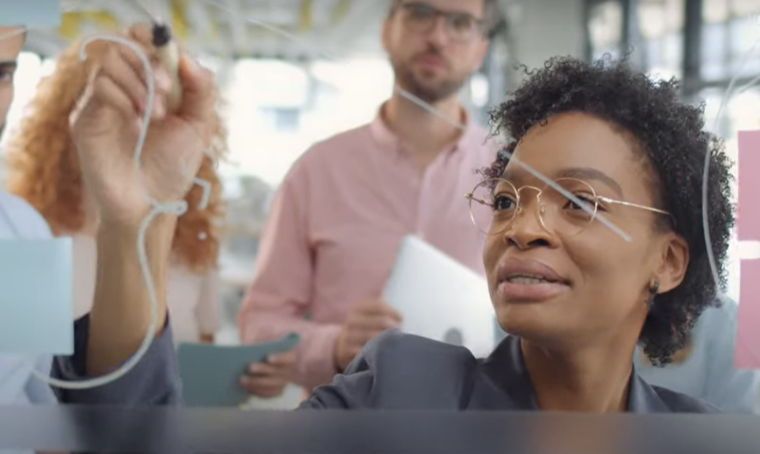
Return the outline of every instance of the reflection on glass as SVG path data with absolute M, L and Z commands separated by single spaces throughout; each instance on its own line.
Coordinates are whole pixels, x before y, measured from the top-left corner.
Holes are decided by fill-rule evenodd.
M 718 113 L 723 97 L 723 89 L 711 88 L 713 89 L 706 89 L 699 93 L 699 98 L 703 100 L 705 104 L 705 111 L 704 115 L 705 121 L 705 126 L 706 130 L 722 137 L 725 137 L 726 128 L 720 124 L 716 125 L 716 121 Z M 721 117 L 725 120 L 725 115 Z
M 701 48 L 702 63 L 700 72 L 703 78 L 710 81 L 724 80 L 727 85 L 729 78 L 735 75 L 740 77 L 755 76 L 760 69 L 760 61 L 756 58 L 747 58 L 747 53 L 760 41 L 760 27 L 757 16 L 760 11 L 760 0 L 704 0 Z
M 642 53 L 644 66 L 648 74 L 654 77 L 666 79 L 673 77 L 680 77 L 682 72 L 683 46 L 684 0 L 642 0 L 637 7 L 637 12 L 640 35 L 643 41 L 640 47 Z
M 739 130 L 755 130 L 760 129 L 760 110 L 757 108 L 760 104 L 760 92 L 756 87 L 743 93 L 737 93 L 730 102 L 726 113 L 729 117 L 731 122 L 731 132 L 730 137 L 734 137 Z
M 639 2 L 637 10 L 640 29 L 643 38 L 648 39 L 654 39 L 673 31 L 678 31 L 683 28 L 684 16 L 684 0 L 643 0 Z
M 702 29 L 701 52 L 701 73 L 702 77 L 708 80 L 724 79 L 728 76 L 726 59 L 728 42 L 726 25 L 720 23 L 715 24 L 705 24 Z
M 469 89 L 473 104 L 477 107 L 482 108 L 486 107 L 489 100 L 489 93 L 490 85 L 488 77 L 481 73 L 475 73 L 470 80 Z
M 725 150 L 728 157 L 733 163 L 731 171 L 736 178 L 738 171 L 737 165 L 738 157 L 738 150 L 737 135 L 740 130 L 753 130 L 760 129 L 760 111 L 757 107 L 760 102 L 760 86 L 740 92 L 735 90 L 731 100 L 725 105 L 719 119 L 718 114 L 726 95 L 724 87 L 707 89 L 702 91 L 699 96 L 705 103 L 705 121 L 706 129 L 724 138 Z M 739 259 L 742 253 L 748 246 L 740 243 L 733 237 L 729 249 L 726 265 L 727 273 L 727 295 L 738 301 L 739 281 L 741 264 Z M 731 188 L 736 201 L 737 187 L 736 180 Z M 724 86 L 728 84 L 728 75 L 727 73 Z
M 674 32 L 665 36 L 662 40 L 663 66 L 674 70 L 678 74 L 680 75 L 683 57 L 683 34 L 679 32 Z
M 721 117 L 717 118 L 718 113 L 725 98 L 724 89 L 713 88 L 704 90 L 699 94 L 699 98 L 705 102 L 705 126 L 708 131 L 715 133 L 726 141 L 726 151 L 730 158 L 735 160 L 737 151 L 731 144 L 740 130 L 760 130 L 760 111 L 757 107 L 760 103 L 760 85 L 741 92 L 735 87 L 732 98 L 723 108 Z
M 729 14 L 729 0 L 703 0 L 702 18 L 705 23 L 721 23 L 727 21 Z
M 638 8 L 638 18 L 640 26 L 640 31 L 643 38 L 649 40 L 657 38 L 664 34 L 667 29 L 666 23 L 666 19 L 664 15 L 660 4 L 649 1 L 647 2 L 642 2 Z
M 700 92 L 700 96 L 705 102 L 705 113 L 706 129 L 716 133 L 725 139 L 725 150 L 728 157 L 734 164 L 732 168 L 732 175 L 737 175 L 738 146 L 736 138 L 739 130 L 754 129 L 760 128 L 760 111 L 756 108 L 760 100 L 760 90 L 756 89 L 748 90 L 743 93 L 735 93 L 734 98 L 724 107 L 716 130 L 715 125 L 719 109 L 725 97 L 722 89 L 711 89 Z M 732 238 L 732 243 L 729 249 L 726 267 L 728 271 L 727 294 L 737 301 L 738 298 L 741 248 L 736 238 Z M 735 181 L 732 190 L 735 201 L 737 190 Z
M 614 1 L 607 1 L 596 5 L 591 8 L 589 21 L 588 25 L 593 57 L 598 58 L 607 53 L 617 57 L 619 52 L 619 48 L 622 42 L 623 10 L 620 2 Z
M 23 52 L 19 55 L 18 62 L 18 68 L 14 77 L 14 100 L 6 118 L 6 123 L 9 131 L 15 128 L 23 116 L 26 104 L 33 96 L 38 82 L 43 77 L 42 70 L 42 61 L 36 54 L 28 52 Z M 7 141 L 10 134 L 5 134 L 3 139 Z M 2 118 L 0 118 L 0 123 L 2 122 Z
M 731 0 L 731 9 L 733 14 L 738 16 L 742 16 L 756 13 L 760 13 L 760 1 L 756 0 Z
M 760 63 L 757 58 L 746 58 L 746 54 L 753 46 L 757 42 L 760 35 L 755 17 L 745 17 L 732 20 L 729 25 L 730 52 L 731 58 L 731 73 L 742 76 L 747 75 L 755 75 L 760 67 Z

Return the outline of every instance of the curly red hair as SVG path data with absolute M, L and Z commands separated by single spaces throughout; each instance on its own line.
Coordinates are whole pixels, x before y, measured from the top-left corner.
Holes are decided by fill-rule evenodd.
M 63 235 L 81 231 L 85 224 L 84 191 L 77 153 L 69 133 L 69 115 L 86 84 L 88 75 L 102 47 L 99 42 L 88 45 L 88 59 L 83 63 L 79 58 L 79 41 L 61 53 L 57 59 L 54 73 L 41 81 L 20 125 L 9 140 L 5 158 L 8 172 L 7 187 L 10 192 L 26 200 L 44 217 L 55 235 Z M 195 272 L 202 273 L 217 264 L 219 250 L 218 221 L 224 215 L 221 184 L 211 159 L 206 156 L 196 176 L 211 183 L 211 191 L 206 209 L 198 210 L 203 194 L 203 188 L 195 184 L 185 197 L 189 209 L 178 220 L 173 241 L 173 251 L 175 258 Z M 211 144 L 211 154 L 219 161 L 226 153 L 226 133 L 218 116 L 215 116 L 215 134 Z

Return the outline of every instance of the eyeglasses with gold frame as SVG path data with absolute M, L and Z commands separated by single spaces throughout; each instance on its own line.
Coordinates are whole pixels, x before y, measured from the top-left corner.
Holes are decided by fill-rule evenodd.
M 537 212 L 540 223 L 546 230 L 558 232 L 566 236 L 574 236 L 582 232 L 595 218 L 600 207 L 606 204 L 630 207 L 668 216 L 675 222 L 671 213 L 657 208 L 599 195 L 588 182 L 574 178 L 561 178 L 554 181 L 556 185 L 584 204 L 583 208 L 550 185 L 539 187 L 527 185 L 518 188 L 508 180 L 500 178 L 483 180 L 471 192 L 464 195 L 469 202 L 471 220 L 480 231 L 488 235 L 500 234 L 507 230 L 511 223 L 526 208 L 521 193 L 525 190 L 536 191 Z

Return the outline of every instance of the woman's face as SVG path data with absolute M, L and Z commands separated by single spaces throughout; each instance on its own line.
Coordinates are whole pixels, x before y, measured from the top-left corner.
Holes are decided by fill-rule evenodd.
M 561 211 L 538 211 L 537 191 L 528 187 L 544 188 L 544 184 L 512 160 L 503 174 L 520 192 L 521 209 L 504 231 L 487 237 L 484 252 L 484 259 L 492 300 L 501 326 L 505 331 L 542 345 L 566 348 L 592 343 L 625 341 L 632 348 L 637 339 L 646 316 L 650 287 L 657 282 L 661 293 L 671 290 L 681 282 L 688 262 L 688 246 L 682 239 L 670 231 L 662 232 L 655 228 L 657 213 L 624 205 L 599 202 L 598 212 L 632 239 L 628 243 L 596 218 L 581 229 L 574 229 L 572 223 L 578 207 L 567 199 L 562 200 Z M 597 195 L 650 207 L 654 206 L 650 172 L 642 155 L 633 148 L 634 141 L 628 134 L 595 117 L 580 113 L 569 113 L 553 117 L 544 125 L 537 125 L 527 133 L 514 152 L 516 158 L 551 179 L 573 177 L 564 187 L 579 198 L 588 199 L 588 185 Z M 549 281 L 530 279 L 525 276 L 542 277 Z M 569 216 L 569 223 L 561 222 L 562 216 Z M 576 184 L 579 179 L 589 185 Z

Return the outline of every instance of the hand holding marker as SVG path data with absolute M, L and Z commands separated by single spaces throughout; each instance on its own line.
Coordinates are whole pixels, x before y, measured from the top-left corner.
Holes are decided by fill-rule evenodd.
M 158 201 L 149 196 L 144 187 L 137 187 L 148 199 L 152 208 L 150 212 L 140 225 L 137 241 L 138 257 L 151 305 L 151 322 L 141 344 L 134 354 L 117 369 L 100 377 L 76 381 L 69 381 L 54 378 L 35 369 L 32 360 L 29 364 L 32 374 L 50 386 L 66 389 L 88 389 L 103 386 L 117 380 L 135 367 L 150 348 L 160 323 L 158 315 L 159 302 L 148 265 L 145 249 L 145 233 L 152 219 L 162 213 L 180 217 L 188 209 L 185 200 Z M 179 74 L 179 52 L 177 44 L 172 38 L 169 27 L 154 19 L 151 40 L 154 48 L 152 56 L 159 61 L 172 81 L 171 91 L 166 94 L 166 106 L 169 113 L 177 113 L 181 107 L 183 99 L 182 92 L 183 88 Z M 156 93 L 154 79 L 154 72 L 149 57 L 135 42 L 120 36 L 97 34 L 84 40 L 80 47 L 80 60 L 87 60 L 86 46 L 93 41 L 108 41 L 125 46 L 137 55 L 143 66 L 147 87 L 147 100 L 145 104 L 148 108 L 143 115 L 142 128 L 135 144 L 134 162 L 139 172 L 141 167 L 140 159 L 147 134 L 151 116 L 151 107 Z M 204 186 L 204 200 L 208 200 L 208 182 L 194 178 L 195 183 Z M 209 154 L 210 150 L 204 150 L 204 154 Z

